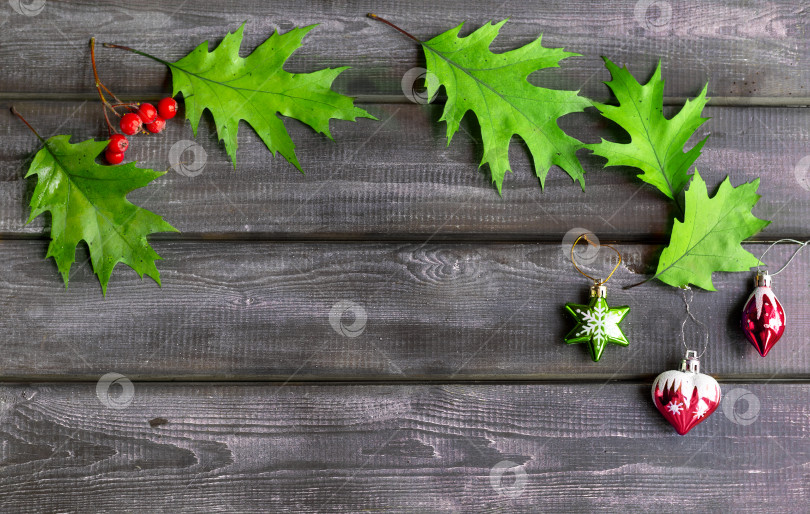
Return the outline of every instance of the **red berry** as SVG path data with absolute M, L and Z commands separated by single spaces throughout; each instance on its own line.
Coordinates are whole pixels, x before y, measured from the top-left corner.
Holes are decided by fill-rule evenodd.
M 130 112 L 123 115 L 120 121 L 120 128 L 123 133 L 129 135 L 134 135 L 140 130 L 142 125 L 142 121 L 140 117 L 136 114 Z
M 158 133 L 162 131 L 165 127 L 166 122 L 164 118 L 158 116 L 153 122 L 145 125 L 145 127 L 149 132 L 154 133 Z
M 167 97 L 160 100 L 157 107 L 158 112 L 161 117 L 165 119 L 171 119 L 176 115 L 177 111 L 177 103 L 172 97 Z
M 124 159 L 124 153 L 120 152 L 112 151 L 109 147 L 105 152 L 105 158 L 108 163 L 112 165 L 120 164 Z
M 139 109 L 137 114 L 138 114 L 144 124 L 149 124 L 155 121 L 158 114 L 157 111 L 153 105 L 148 103 L 145 103 L 140 105 Z
M 114 134 L 110 137 L 108 145 L 108 149 L 114 152 L 125 152 L 129 146 L 129 142 L 125 136 L 121 134 Z

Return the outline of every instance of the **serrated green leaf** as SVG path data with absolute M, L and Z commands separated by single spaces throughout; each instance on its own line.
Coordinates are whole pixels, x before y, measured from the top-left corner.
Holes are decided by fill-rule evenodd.
M 178 231 L 160 217 L 129 202 L 125 197 L 129 192 L 145 186 L 165 173 L 139 168 L 133 163 L 111 166 L 97 164 L 95 160 L 105 149 L 109 142 L 90 140 L 71 145 L 69 135 L 58 135 L 48 139 L 41 150 L 35 155 L 26 177 L 37 175 L 37 183 L 30 203 L 31 211 L 29 222 L 48 210 L 51 214 L 51 239 L 46 257 L 53 257 L 67 287 L 71 265 L 75 260 L 76 247 L 83 240 L 88 246 L 93 269 L 99 280 L 104 294 L 115 264 L 122 262 L 134 269 L 141 277 L 146 274 L 160 284 L 160 277 L 154 261 L 161 258 L 149 245 L 146 236 L 152 233 Z
M 707 84 L 697 98 L 687 101 L 678 114 L 668 120 L 663 116 L 663 101 L 664 81 L 661 77 L 660 61 L 652 78 L 643 87 L 626 68 L 620 68 L 605 57 L 605 63 L 613 79 L 607 83 L 619 102 L 618 106 L 594 103 L 603 116 L 620 125 L 631 137 L 631 143 L 622 144 L 603 140 L 599 143 L 584 145 L 596 154 L 607 159 L 605 166 L 631 166 L 641 170 L 640 179 L 656 187 L 671 199 L 675 199 L 689 181 L 689 170 L 699 155 L 708 137 L 704 138 L 688 151 L 684 152 L 684 146 L 702 124 L 710 118 L 700 117 L 707 100 Z
M 761 196 L 756 193 L 760 179 L 735 187 L 731 185 L 728 177 L 723 181 L 714 197 L 710 198 L 704 181 L 696 170 L 691 183 L 685 193 L 685 206 L 684 221 L 675 220 L 669 245 L 662 251 L 655 277 L 670 285 L 682 287 L 692 284 L 713 292 L 712 273 L 716 271 L 732 272 L 746 271 L 760 263 L 758 259 L 741 246 L 742 241 L 758 232 L 771 222 L 755 218 L 751 211 Z
M 557 124 L 557 119 L 565 114 L 582 111 L 591 104 L 589 100 L 578 95 L 578 91 L 561 91 L 534 86 L 526 80 L 530 74 L 543 68 L 558 67 L 561 60 L 579 54 L 543 47 L 540 38 L 518 49 L 498 54 L 491 52 L 489 47 L 506 21 L 495 24 L 490 23 L 481 27 L 468 36 L 458 37 L 462 24 L 423 43 L 428 71 L 437 77 L 438 81 L 428 80 L 427 98 L 432 98 L 440 86 L 444 86 L 448 99 L 440 121 L 446 121 L 448 146 L 465 114 L 471 110 L 479 121 L 483 143 L 483 157 L 480 165 L 489 164 L 492 178 L 500 194 L 506 172 L 511 171 L 508 153 L 510 141 L 514 135 L 520 136 L 525 142 L 533 158 L 535 170 L 542 187 L 551 164 L 559 166 L 584 188 L 584 171 L 575 153 L 583 144 L 564 133 Z
M 174 63 L 162 61 L 171 69 L 173 82 L 173 96 L 181 91 L 184 97 L 186 117 L 190 122 L 195 136 L 203 111 L 207 109 L 212 113 L 218 135 L 235 166 L 239 121 L 243 120 L 250 124 L 273 154 L 279 153 L 300 170 L 300 165 L 295 153 L 295 146 L 278 114 L 297 119 L 330 138 L 329 121 L 335 119 L 354 121 L 359 117 L 377 119 L 362 109 L 354 106 L 352 98 L 338 94 L 330 89 L 333 81 L 346 67 L 320 70 L 312 73 L 289 73 L 282 68 L 293 52 L 300 47 L 304 37 L 315 25 L 293 29 L 283 34 L 275 32 L 246 58 L 240 58 L 239 53 L 243 37 L 244 24 L 234 33 L 228 33 L 214 51 L 208 52 L 207 40 L 186 56 Z

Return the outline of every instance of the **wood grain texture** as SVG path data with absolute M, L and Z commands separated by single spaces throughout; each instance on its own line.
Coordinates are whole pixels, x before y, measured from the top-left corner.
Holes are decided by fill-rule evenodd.
M 810 12 L 805 2 L 689 1 L 407 2 L 383 1 L 103 2 L 48 0 L 38 15 L 17 14 L 14 2 L 0 10 L 0 103 L 14 103 L 44 135 L 71 134 L 74 142 L 104 134 L 92 87 L 87 39 L 122 43 L 174 60 L 209 38 L 212 45 L 246 21 L 243 56 L 275 31 L 321 22 L 285 67 L 294 73 L 347 65 L 334 88 L 361 98 L 380 122 L 332 123 L 333 143 L 295 121 L 286 121 L 306 175 L 269 153 L 250 128 L 242 126 L 235 172 L 205 115 L 198 139 L 207 161 L 198 177 L 170 172 L 129 199 L 163 216 L 183 232 L 150 238 L 161 256 L 162 289 L 121 265 L 103 298 L 81 247 L 66 292 L 52 260 L 45 260 L 48 218 L 25 224 L 33 182 L 22 179 L 37 142 L 4 108 L 0 110 L 0 335 L 0 497 L 3 511 L 334 512 L 608 511 L 805 512 L 810 501 L 810 359 L 808 351 L 810 272 L 806 253 L 773 281 L 789 321 L 784 339 L 763 359 L 745 342 L 736 323 L 751 288 L 751 274 L 715 274 L 716 293 L 696 293 L 692 308 L 708 327 L 709 345 L 702 367 L 721 381 L 725 398 L 717 412 L 685 438 L 677 435 L 648 401 L 651 379 L 680 361 L 681 292 L 655 282 L 624 291 L 621 287 L 644 279 L 669 231 L 670 204 L 625 168 L 602 170 L 603 161 L 581 152 L 589 188 L 583 193 L 556 167 L 541 192 L 523 144 L 514 140 L 503 197 L 498 197 L 480 160 L 479 129 L 469 116 L 449 147 L 439 120 L 442 105 L 410 105 L 402 95 L 402 76 L 425 61 L 415 44 L 364 15 L 373 10 L 426 39 L 467 20 L 466 32 L 488 21 L 511 17 L 492 49 L 505 52 L 543 35 L 544 44 L 584 54 L 530 77 L 537 84 L 607 99 L 603 54 L 645 79 L 662 59 L 668 104 L 677 105 L 709 83 L 711 120 L 694 139 L 712 133 L 697 166 L 711 187 L 730 174 L 734 185 L 762 176 L 757 216 L 774 221 L 758 238 L 810 237 L 810 108 L 810 54 Z M 623 326 L 631 347 L 607 349 L 600 363 L 591 363 L 584 348 L 561 343 L 571 326 L 563 303 L 586 300 L 588 284 L 570 265 L 563 236 L 578 227 L 594 231 L 604 241 L 617 240 L 625 261 L 609 284 L 608 301 L 632 306 Z M 155 99 L 171 90 L 168 70 L 142 57 L 102 48 L 98 54 L 101 76 L 114 91 L 133 100 Z M 167 169 L 173 143 L 193 138 L 187 123 L 176 122 L 161 136 L 136 138 L 128 155 L 147 167 Z M 562 119 L 563 128 L 587 143 L 623 135 L 591 111 Z M 607 251 L 582 264 L 595 275 L 612 266 Z M 787 260 L 793 248 L 779 245 L 767 258 L 774 268 Z M 98 378 L 110 372 L 126 375 L 110 388 L 99 387 Z M 690 347 L 700 348 L 701 333 L 687 331 Z M 120 396 L 133 381 L 131 401 Z M 757 257 L 766 245 L 748 244 Z
M 511 19 L 492 48 L 502 52 L 527 43 L 542 33 L 546 47 L 564 47 L 584 56 L 567 60 L 563 69 L 537 75 L 537 82 L 551 87 L 578 90 L 591 97 L 604 98 L 608 92 L 600 82 L 609 78 L 600 58 L 603 54 L 620 63 L 630 63 L 634 73 L 649 74 L 660 58 L 665 64 L 669 96 L 692 96 L 711 78 L 709 96 L 749 98 L 762 97 L 808 97 L 810 58 L 807 35 L 810 19 L 806 3 L 799 0 L 763 3 L 738 1 L 639 2 L 635 0 L 570 2 L 559 0 L 539 2 L 508 2 L 477 0 L 462 3 L 379 1 L 328 2 L 316 0 L 264 2 L 256 0 L 236 3 L 182 4 L 159 2 L 62 2 L 51 0 L 37 16 L 22 16 L 9 9 L 3 10 L 0 61 L 4 63 L 4 92 L 91 92 L 91 74 L 87 46 L 88 37 L 125 44 L 170 60 L 179 59 L 204 40 L 215 43 L 246 21 L 245 48 L 249 52 L 274 31 L 319 23 L 287 68 L 298 73 L 325 67 L 352 66 L 339 78 L 336 88 L 350 94 L 402 95 L 401 78 L 412 67 L 425 65 L 418 46 L 391 29 L 364 17 L 371 10 L 392 20 L 425 40 L 466 21 L 469 31 L 491 20 Z M 107 50 L 99 53 L 102 77 L 115 92 L 149 94 L 170 89 L 167 70 L 144 58 Z
M 684 356 L 679 331 L 685 312 L 679 290 L 656 282 L 624 291 L 621 287 L 642 280 L 658 246 L 620 245 L 625 261 L 609 284 L 608 299 L 612 305 L 629 305 L 632 311 L 622 326 L 632 345 L 608 348 L 599 363 L 592 363 L 584 347 L 561 342 L 573 325 L 563 309 L 566 302 L 586 302 L 590 282 L 573 270 L 563 244 L 469 244 L 189 242 L 158 241 L 153 244 L 165 261 L 158 262 L 164 287 L 160 288 L 121 265 L 113 275 L 105 300 L 83 252 L 78 253 L 67 292 L 51 260 L 44 260 L 46 241 L 3 241 L 0 265 L 0 342 L 5 380 L 88 380 L 114 370 L 139 379 L 375 380 L 528 379 L 650 379 L 665 368 L 676 366 Z M 761 358 L 740 334 L 739 314 L 752 288 L 753 273 L 715 274 L 716 293 L 696 292 L 692 308 L 709 329 L 710 348 L 703 360 L 703 369 L 724 379 L 810 379 L 806 334 L 810 331 L 810 312 L 807 301 L 810 278 L 806 254 L 774 280 L 774 288 L 788 314 L 788 331 L 766 358 Z M 580 261 L 589 273 L 602 276 L 613 265 L 607 250 Z M 786 261 L 794 247 L 778 246 L 766 258 L 775 265 Z M 701 349 L 704 333 L 687 330 L 689 346 Z M 758 256 L 765 245 L 747 246 Z
M 172 122 L 163 135 L 135 138 L 126 157 L 154 169 L 169 169 L 169 173 L 149 187 L 130 194 L 131 200 L 161 215 L 183 232 L 160 237 L 200 237 L 273 239 L 299 238 L 435 240 L 439 239 L 559 241 L 573 227 L 586 227 L 604 239 L 637 242 L 666 241 L 673 205 L 661 193 L 637 179 L 635 170 L 618 167 L 603 169 L 605 160 L 580 151 L 587 172 L 585 193 L 558 167 L 549 172 L 545 191 L 541 191 L 527 152 L 519 140 L 512 141 L 511 158 L 514 172 L 507 177 L 501 198 L 490 181 L 488 168 L 478 169 L 481 153 L 479 127 L 469 122 L 447 147 L 438 106 L 364 104 L 380 121 L 362 120 L 356 123 L 333 123 L 334 143 L 292 119 L 285 122 L 295 140 L 305 176 L 281 158 L 274 158 L 250 128 L 243 124 L 235 171 L 210 125 L 202 125 L 196 141 L 202 145 L 207 160 L 199 175 L 187 177 L 168 167 L 170 150 L 179 141 L 193 139 L 188 123 Z M 769 239 L 780 237 L 810 238 L 810 130 L 808 109 L 707 107 L 706 114 L 712 118 L 694 139 L 712 134 L 696 166 L 712 189 L 730 174 L 733 185 L 763 177 L 759 191 L 763 196 L 753 213 L 772 222 L 759 237 Z M 42 235 L 48 228 L 44 217 L 26 226 L 29 200 L 35 181 L 22 179 L 38 142 L 6 109 L 0 109 L 0 135 L 5 143 L 0 149 L 0 232 L 7 237 Z M 46 135 L 66 132 L 76 142 L 105 133 L 97 102 L 17 102 L 16 107 Z M 586 142 L 598 142 L 601 136 L 619 141 L 624 136 L 593 112 L 563 119 L 564 128 Z M 190 151 L 182 159 L 195 160 Z
M 678 436 L 649 402 L 649 384 L 485 385 L 334 385 L 168 384 L 135 382 L 132 399 L 123 409 L 107 408 L 101 401 L 120 394 L 111 388 L 97 397 L 96 383 L 67 385 L 3 385 L 0 389 L 1 490 L 4 509 L 15 511 L 235 511 L 356 512 L 368 510 L 419 512 L 457 512 L 501 510 L 556 512 L 606 510 L 760 512 L 778 506 L 781 512 L 801 512 L 809 501 L 808 470 L 810 466 L 808 384 L 723 384 L 726 399 L 715 413 L 686 436 Z M 168 422 L 153 428 L 148 421 L 161 416 Z M 498 469 L 511 469 L 499 481 Z

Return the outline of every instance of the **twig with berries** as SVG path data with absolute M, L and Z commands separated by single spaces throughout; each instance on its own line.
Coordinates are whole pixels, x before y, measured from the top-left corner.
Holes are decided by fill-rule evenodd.
M 109 164 L 113 165 L 123 162 L 125 152 L 129 146 L 127 135 L 132 136 L 144 129 L 149 132 L 155 134 L 159 133 L 165 128 L 166 120 L 175 117 L 177 110 L 177 102 L 171 97 L 162 98 L 156 107 L 149 103 L 130 103 L 121 101 L 114 93 L 101 82 L 98 74 L 95 57 L 95 38 L 91 38 L 89 43 L 92 66 L 95 82 L 95 87 L 102 103 L 102 109 L 109 133 L 109 143 L 105 153 L 105 158 Z M 114 128 L 109 118 L 108 110 L 120 118 L 119 127 L 123 134 L 118 133 Z M 116 103 L 112 103 L 104 96 L 105 91 Z M 121 114 L 115 109 L 124 108 L 129 111 Z

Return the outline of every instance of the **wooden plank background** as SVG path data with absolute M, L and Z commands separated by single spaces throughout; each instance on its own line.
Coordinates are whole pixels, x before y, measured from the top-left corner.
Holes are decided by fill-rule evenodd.
M 381 120 L 334 124 L 334 143 L 295 121 L 288 122 L 305 175 L 282 159 L 274 159 L 249 126 L 240 132 L 237 171 L 217 140 L 212 121 L 204 116 L 198 139 L 206 154 L 205 166 L 196 177 L 185 176 L 172 169 L 155 183 L 159 186 L 133 192 L 133 201 L 162 215 L 183 233 L 172 238 L 205 237 L 267 239 L 390 239 L 419 241 L 443 239 L 559 242 L 574 227 L 586 227 L 603 239 L 639 242 L 665 242 L 673 203 L 656 190 L 635 179 L 632 169 L 602 168 L 605 160 L 580 151 L 587 174 L 584 193 L 561 169 L 552 168 L 542 192 L 525 149 L 514 140 L 510 152 L 514 172 L 506 177 L 502 198 L 495 193 L 487 172 L 476 169 L 481 157 L 478 128 L 471 123 L 447 147 L 442 124 L 436 123 L 443 107 L 406 104 L 362 104 Z M 735 185 L 763 176 L 755 215 L 774 222 L 756 238 L 800 237 L 810 240 L 810 163 L 810 129 L 804 108 L 706 108 L 712 119 L 695 137 L 696 142 L 711 133 L 697 167 L 708 184 L 718 184 L 729 174 Z M 0 151 L 0 231 L 8 237 L 43 234 L 44 219 L 25 226 L 28 215 L 27 202 L 18 201 L 33 189 L 19 171 L 36 148 L 35 139 L 4 109 L 0 136 L 7 142 Z M 99 135 L 105 130 L 97 101 L 74 102 L 14 102 L 19 111 L 36 120 L 44 133 L 71 133 L 75 142 Z M 149 167 L 167 170 L 169 150 L 176 141 L 193 139 L 190 126 L 177 121 L 162 136 L 137 138 L 126 155 Z M 572 133 L 591 143 L 602 137 L 615 138 L 594 113 L 564 120 Z
M 685 438 L 676 434 L 648 400 L 650 384 L 530 384 L 360 385 L 176 384 L 136 383 L 130 402 L 124 409 L 110 409 L 100 403 L 93 385 L 0 385 L 0 436 L 4 466 L 0 469 L 0 490 L 6 510 L 79 510 L 132 511 L 156 503 L 168 510 L 347 511 L 421 511 L 536 510 L 584 511 L 610 508 L 634 511 L 761 511 L 763 507 L 784 506 L 786 511 L 799 513 L 810 500 L 806 470 L 809 463 L 807 384 L 723 384 L 727 394 L 744 395 L 739 410 L 718 411 Z M 757 405 L 756 413 L 748 410 L 745 399 Z
M 104 299 L 81 248 L 66 291 L 51 259 L 46 261 L 48 218 L 26 223 L 33 182 L 23 177 L 38 142 L 3 108 L 0 115 L 0 348 L 4 353 L 0 390 L 0 495 L 4 510 L 19 512 L 125 510 L 234 511 L 558 511 L 619 510 L 806 511 L 810 486 L 808 432 L 810 252 L 773 280 L 789 319 L 788 332 L 766 359 L 760 358 L 738 332 L 738 314 L 751 288 L 752 274 L 715 274 L 716 293 L 696 292 L 693 303 L 710 336 L 703 369 L 720 379 L 726 398 L 716 413 L 686 437 L 677 436 L 648 401 L 651 379 L 680 360 L 681 292 L 658 283 L 622 290 L 648 276 L 667 235 L 672 214 L 668 201 L 625 168 L 602 169 L 603 160 L 580 152 L 587 174 L 584 192 L 555 167 L 541 192 L 523 144 L 512 141 L 512 169 L 500 198 L 482 169 L 478 126 L 469 116 L 449 147 L 439 122 L 442 104 L 411 104 L 402 93 L 402 76 L 425 61 L 412 42 L 364 15 L 373 10 L 425 39 L 466 21 L 466 30 L 509 17 L 492 49 L 506 51 L 543 35 L 544 44 L 584 54 L 531 77 L 533 82 L 608 100 L 603 54 L 645 80 L 662 59 L 669 113 L 709 81 L 710 119 L 693 140 L 711 134 L 697 166 L 711 187 L 730 174 L 733 185 L 762 177 L 757 215 L 774 222 L 745 246 L 757 255 L 778 237 L 810 238 L 810 9 L 802 0 L 761 3 L 738 1 L 431 2 L 223 1 L 200 3 L 54 1 L 27 4 L 42 11 L 19 15 L 23 2 L 0 7 L 0 102 L 22 112 L 44 135 L 71 134 L 74 142 L 104 135 L 89 62 L 88 38 L 121 43 L 176 60 L 207 38 L 213 44 L 245 22 L 244 56 L 274 31 L 319 22 L 285 68 L 299 72 L 348 64 L 334 86 L 380 119 L 332 123 L 333 142 L 287 119 L 305 175 L 270 155 L 249 127 L 243 126 L 234 171 L 206 114 L 196 140 L 207 160 L 198 176 L 173 171 L 129 197 L 164 217 L 182 232 L 153 236 L 163 288 L 119 266 Z M 599 364 L 560 340 L 571 326 L 562 306 L 586 298 L 588 281 L 575 273 L 565 255 L 570 235 L 584 228 L 617 245 L 625 259 L 609 286 L 610 303 L 632 306 L 624 327 L 632 345 L 609 348 Z M 129 100 L 154 100 L 171 90 L 168 71 L 148 59 L 100 48 L 97 61 L 104 83 Z M 146 167 L 165 170 L 173 143 L 194 137 L 179 118 L 161 136 L 135 138 L 127 155 Z M 586 142 L 623 135 L 591 110 L 562 119 L 563 128 Z M 775 266 L 788 260 L 793 248 L 780 244 L 767 258 Z M 596 273 L 613 265 L 606 251 L 585 265 Z M 107 394 L 98 388 L 107 372 L 125 375 Z M 346 331 L 359 317 L 366 317 L 361 334 Z

